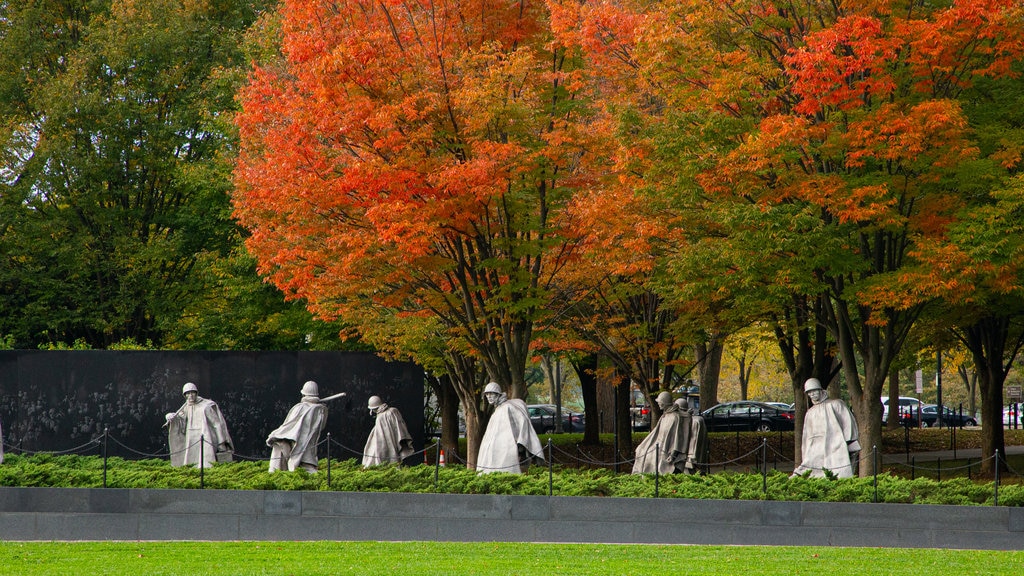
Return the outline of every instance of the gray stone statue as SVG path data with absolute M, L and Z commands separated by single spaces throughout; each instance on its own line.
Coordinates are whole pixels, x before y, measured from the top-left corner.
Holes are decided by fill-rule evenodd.
M 310 473 L 315 473 L 318 469 L 317 443 L 327 421 L 327 408 L 324 402 L 345 396 L 343 392 L 323 399 L 319 398 L 318 385 L 313 381 L 306 381 L 301 390 L 302 399 L 290 409 L 283 424 L 269 434 L 265 444 L 272 448 L 269 467 L 270 472 L 281 470 L 293 471 L 301 468 Z
M 197 386 L 190 382 L 183 386 L 182 391 L 186 402 L 175 412 L 165 414 L 171 465 L 177 468 L 184 465 L 210 467 L 216 462 L 230 462 L 233 458 L 233 444 L 225 421 L 216 402 L 199 396 Z
M 674 401 L 680 412 L 686 412 L 690 414 L 690 429 L 689 448 L 686 461 L 684 465 L 684 472 L 690 474 L 699 473 L 701 465 L 706 463 L 709 444 L 706 424 L 703 417 L 690 409 L 688 400 L 684 397 Z
M 397 408 L 391 407 L 382 401 L 379 396 L 374 395 L 369 398 L 368 407 L 370 414 L 375 416 L 375 424 L 369 435 L 363 451 L 362 467 L 367 467 L 387 463 L 400 463 L 406 458 L 412 455 L 414 451 L 412 439 L 402 416 Z
M 804 387 L 811 404 L 804 418 L 801 445 L 802 461 L 793 472 L 792 477 L 808 473 L 813 477 L 825 477 L 825 469 L 839 478 L 853 477 L 853 464 L 857 459 L 860 448 L 858 440 L 859 432 L 856 420 L 853 413 L 843 401 L 838 399 L 829 399 L 819 380 L 810 377 L 805 383 Z
M 485 387 L 484 396 L 488 403 L 495 407 L 489 421 L 479 449 L 476 467 L 479 474 L 496 472 L 521 473 L 527 469 L 532 459 L 543 460 L 543 448 L 530 420 L 526 405 L 521 399 L 509 399 L 496 382 L 490 382 Z
M 640 443 L 635 452 L 635 459 L 632 474 L 668 474 L 684 471 L 690 448 L 691 416 L 688 411 L 681 411 L 674 402 L 670 393 L 664 390 L 656 397 L 656 402 L 663 412 L 661 416 L 646 438 Z

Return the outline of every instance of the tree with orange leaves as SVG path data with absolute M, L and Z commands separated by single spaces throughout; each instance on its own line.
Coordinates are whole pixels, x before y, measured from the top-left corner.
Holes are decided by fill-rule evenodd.
M 1003 78 L 1020 64 L 1023 49 L 1020 5 L 1010 0 L 960 1 L 944 7 L 883 0 L 859 3 L 728 0 L 721 2 L 682 0 L 654 5 L 626 1 L 601 4 L 629 15 L 613 23 L 588 5 L 552 0 L 562 42 L 577 42 L 595 65 L 611 67 L 603 77 L 615 78 L 630 72 L 641 90 L 631 89 L 611 112 L 630 125 L 641 125 L 653 142 L 642 176 L 644 189 L 675 199 L 678 213 L 699 212 L 707 217 L 699 228 L 705 237 L 690 243 L 675 261 L 676 271 L 711 274 L 700 282 L 678 281 L 682 292 L 699 289 L 710 298 L 730 292 L 746 313 L 777 315 L 795 301 L 816 302 L 800 331 L 819 323 L 829 331 L 861 430 L 862 446 L 880 443 L 880 392 L 889 369 L 926 301 L 911 292 L 897 290 L 899 274 L 915 263 L 914 245 L 946 237 L 961 208 L 971 201 L 962 192 L 957 168 L 981 155 L 962 105 L 963 92 L 980 78 Z M 875 466 L 867 449 L 862 455 L 861 474 L 870 474 Z M 827 374 L 793 374 L 794 382 L 813 375 L 828 383 Z M 831 362 L 815 363 L 815 370 L 831 369 Z
M 395 0 L 288 0 L 279 9 L 281 54 L 258 65 L 241 97 L 243 111 L 236 117 L 243 143 L 236 172 L 235 214 L 252 233 L 247 246 L 258 257 L 261 271 L 290 296 L 305 299 L 320 318 L 340 318 L 355 325 L 363 337 L 384 351 L 418 359 L 450 373 L 466 415 L 469 465 L 473 465 L 484 425 L 478 393 L 488 379 L 498 382 L 513 398 L 525 396 L 524 371 L 535 323 L 546 311 L 549 284 L 573 246 L 562 215 L 587 137 L 576 128 L 580 103 L 572 98 L 573 63 L 549 36 L 545 6 L 525 0 L 509 3 L 490 0 L 442 4 Z

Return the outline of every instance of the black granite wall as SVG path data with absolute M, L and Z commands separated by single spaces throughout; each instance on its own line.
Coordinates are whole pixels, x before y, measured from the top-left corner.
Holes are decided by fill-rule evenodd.
M 388 362 L 370 353 L 346 352 L 38 351 L 0 351 L 0 419 L 7 451 L 74 451 L 81 454 L 101 454 L 99 447 L 73 450 L 108 432 L 108 455 L 128 458 L 163 457 L 168 452 L 164 414 L 175 411 L 183 403 L 182 384 L 194 381 L 201 396 L 217 402 L 227 422 L 239 457 L 268 458 L 266 435 L 282 422 L 289 408 L 301 399 L 300 388 L 307 379 L 317 381 L 321 398 L 343 391 L 348 396 L 328 403 L 329 412 L 326 430 L 335 442 L 360 453 L 374 421 L 366 408 L 367 397 L 376 394 L 400 410 L 419 450 L 423 447 L 423 370 L 412 363 Z M 356 455 L 334 444 L 331 449 L 331 458 L 346 459 Z

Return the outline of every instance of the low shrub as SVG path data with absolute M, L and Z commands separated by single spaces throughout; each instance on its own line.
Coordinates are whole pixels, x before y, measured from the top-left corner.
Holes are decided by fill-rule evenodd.
M 174 468 L 167 461 L 108 459 L 105 471 L 102 458 L 95 456 L 8 455 L 0 470 L 0 486 L 93 488 L 105 486 L 116 488 L 168 488 L 183 489 L 352 491 L 470 494 L 539 495 L 603 497 L 725 499 L 851 502 L 874 502 L 973 505 L 993 505 L 996 496 L 993 483 L 957 478 L 942 481 L 920 478 L 912 480 L 884 473 L 875 478 L 836 479 L 791 477 L 775 470 L 767 474 L 726 472 L 702 476 L 676 475 L 656 477 L 647 475 L 617 474 L 610 470 L 555 467 L 534 466 L 525 474 L 478 474 L 461 466 L 382 466 L 363 469 L 356 460 L 330 461 L 322 460 L 317 474 L 302 471 L 269 473 L 265 462 L 239 462 L 220 464 L 204 471 L 190 467 Z M 1012 485 L 999 488 L 999 505 L 1024 507 L 1024 487 Z

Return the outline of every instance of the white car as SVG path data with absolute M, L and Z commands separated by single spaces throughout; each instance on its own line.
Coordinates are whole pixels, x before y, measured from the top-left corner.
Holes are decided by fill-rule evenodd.
M 917 413 L 923 406 L 923 404 L 919 399 L 911 397 L 904 397 L 900 396 L 898 400 L 899 404 L 898 410 L 901 414 L 905 414 L 909 412 Z M 882 401 L 883 409 L 882 419 L 883 425 L 887 420 L 889 405 L 889 396 L 882 396 L 880 400 Z

